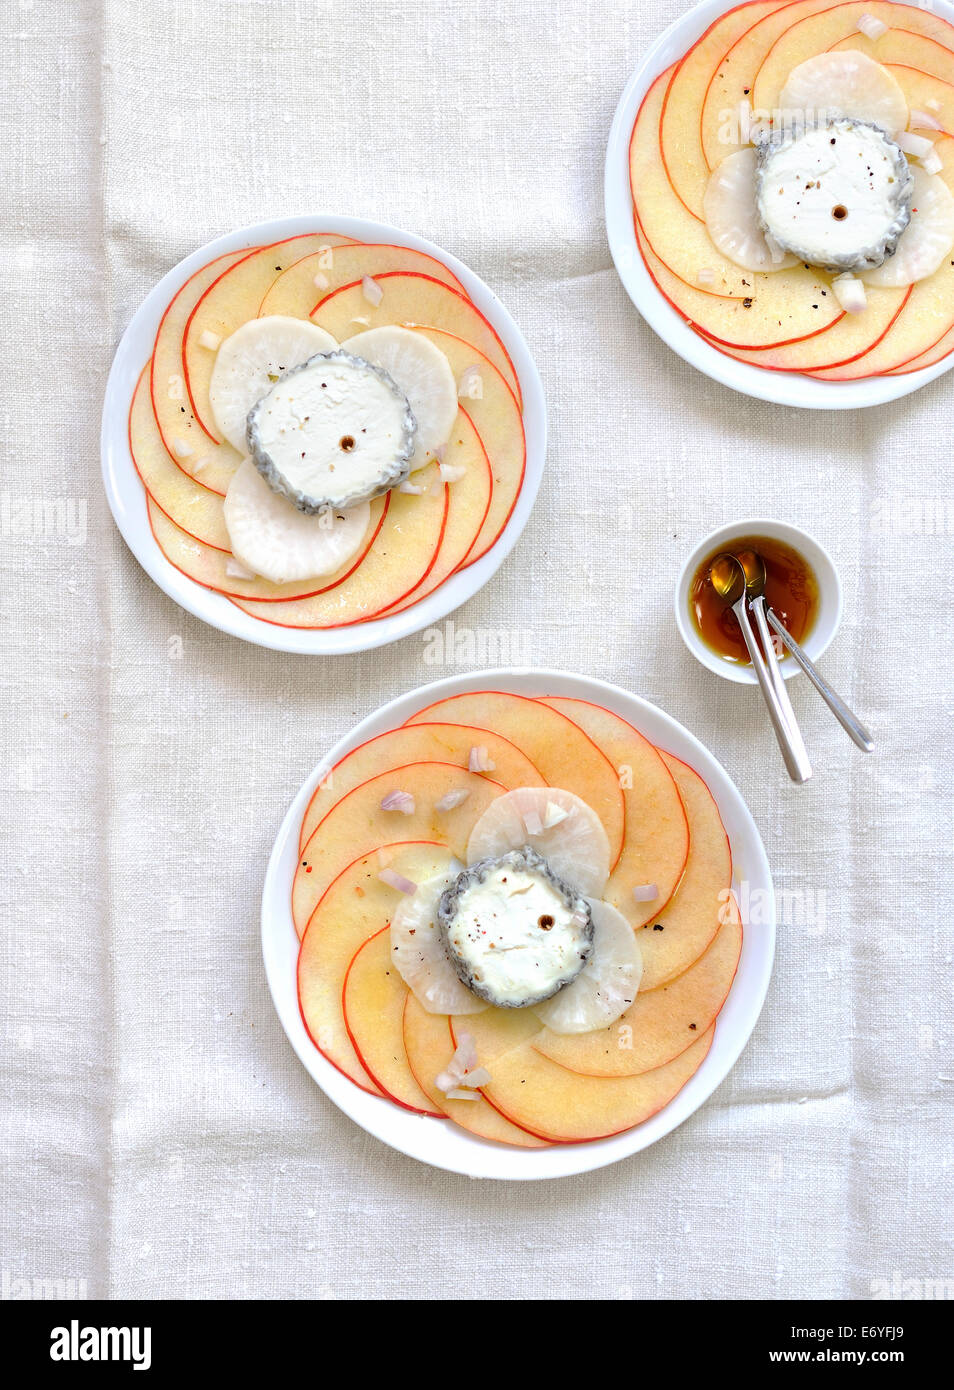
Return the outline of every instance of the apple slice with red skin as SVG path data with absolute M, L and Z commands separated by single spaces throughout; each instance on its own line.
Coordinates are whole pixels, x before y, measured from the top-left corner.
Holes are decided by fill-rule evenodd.
M 782 8 L 781 0 L 753 0 L 716 19 L 674 69 L 663 98 L 659 135 L 661 157 L 673 191 L 688 213 L 704 222 L 703 200 L 710 171 L 702 144 L 702 114 L 706 95 L 714 68 L 727 51 L 762 18 Z M 737 143 L 725 147 L 723 158 L 739 147 Z
M 659 158 L 659 118 L 670 69 L 652 85 L 637 117 L 630 146 L 631 187 L 639 232 L 673 281 L 663 290 L 660 277 L 647 265 L 662 293 L 683 317 L 719 343 L 750 348 L 770 348 L 818 335 L 841 315 L 838 304 L 818 294 L 818 275 L 802 266 L 774 273 L 743 271 L 719 254 L 704 225 L 685 210 L 673 191 Z M 712 295 L 697 287 L 697 278 L 701 270 L 711 271 L 721 292 Z
M 832 44 L 828 51 L 839 51 L 856 48 L 884 66 L 904 86 L 896 67 L 916 71 L 925 76 L 948 83 L 954 80 L 954 51 L 933 39 L 904 30 L 890 30 L 874 43 L 859 33 L 845 37 Z M 917 109 L 917 103 L 912 103 L 909 96 L 908 105 Z
M 193 274 L 171 300 L 161 319 L 153 349 L 149 380 L 150 396 L 158 430 L 170 457 L 181 470 L 211 491 L 223 496 L 241 458 L 229 443 L 213 440 L 198 421 L 187 392 L 182 357 L 182 342 L 186 325 L 197 304 L 212 284 L 226 271 L 251 254 L 255 248 L 246 248 L 217 258 Z M 176 444 L 185 444 L 191 451 L 185 458 L 176 453 Z M 213 361 L 214 351 L 203 349 Z
M 696 1072 L 710 1049 L 716 1025 L 667 1065 L 632 1077 L 599 1077 L 578 1075 L 543 1056 L 529 1040 L 500 1053 L 486 1062 L 492 1080 L 480 1089 L 488 1102 L 513 1124 L 554 1143 L 584 1143 L 624 1132 L 647 1120 L 670 1102 Z M 479 1023 L 486 1015 L 474 1015 L 468 1030 L 476 1035 L 479 1060 L 481 1056 Z M 462 1023 L 454 1018 L 451 1022 L 455 1040 Z
M 149 386 L 150 363 L 147 363 L 137 383 L 131 404 L 128 427 L 129 450 L 138 475 L 152 501 L 170 520 L 196 539 L 215 549 L 230 553 L 231 543 L 224 520 L 221 496 L 194 480 L 174 463 L 164 445 L 153 412 Z
M 742 925 L 735 899 L 730 896 L 725 901 L 725 919 L 709 947 L 695 963 L 669 983 L 639 995 L 630 1008 L 610 1027 L 582 1035 L 559 1035 L 547 1029 L 532 1041 L 535 1049 L 552 1061 L 583 1075 L 604 1076 L 638 1075 L 669 1063 L 691 1046 L 715 1021 L 724 1004 L 736 974 L 742 946 Z
M 486 747 L 490 760 L 494 762 L 493 780 L 508 790 L 520 787 L 545 785 L 543 778 L 531 761 L 515 744 L 495 733 L 468 725 L 449 723 L 431 723 L 391 729 L 358 746 L 336 763 L 321 780 L 306 809 L 299 837 L 299 848 L 305 845 L 316 827 L 332 807 L 349 791 L 381 772 L 382 766 L 405 766 L 412 763 L 434 761 L 457 764 L 462 770 L 467 769 L 471 750 L 476 747 Z
M 541 1148 L 547 1146 L 547 1142 L 525 1132 L 505 1119 L 476 1091 L 472 1100 L 451 1100 L 435 1086 L 435 1080 L 447 1067 L 455 1050 L 448 1016 L 428 1013 L 409 990 L 405 1005 L 403 1027 L 403 1040 L 408 1063 L 418 1085 L 435 1108 L 440 1106 L 457 1125 L 478 1137 L 522 1148 Z
M 347 968 L 342 991 L 342 1010 L 346 1029 L 357 1056 L 365 1071 L 385 1096 L 400 1107 L 437 1118 L 446 1118 L 443 1107 L 435 1106 L 417 1083 L 409 1065 L 404 1045 L 403 1026 L 405 1002 L 411 993 L 394 966 L 391 956 L 390 929 L 389 923 L 357 949 Z
M 466 414 L 479 434 L 490 462 L 493 484 L 490 508 L 474 547 L 465 562 L 465 567 L 479 560 L 499 538 L 509 520 L 523 484 L 526 466 L 526 442 L 521 408 L 508 382 L 489 358 L 463 339 L 446 330 L 414 324 L 414 329 L 430 339 L 446 355 L 458 382 L 473 367 L 478 371 L 468 379 L 479 387 L 480 395 L 468 394 L 460 406 L 461 413 Z
M 425 489 L 423 495 L 405 494 L 396 489 L 372 503 L 372 527 L 376 524 L 377 506 L 383 503 L 382 524 L 359 565 L 331 589 L 287 601 L 261 601 L 236 597 L 231 601 L 251 616 L 279 626 L 309 629 L 349 626 L 380 616 L 411 593 L 435 570 L 444 541 L 450 507 L 450 484 L 430 485 L 438 478 L 436 465 L 430 465 L 417 476 Z
M 466 296 L 430 275 L 414 272 L 384 272 L 376 277 L 376 284 L 382 292 L 381 302 L 375 306 L 366 299 L 361 279 L 318 297 L 310 317 L 339 341 L 343 341 L 363 329 L 392 325 L 440 328 L 471 343 L 495 364 L 512 389 L 522 407 L 522 395 L 517 375 L 508 352 L 494 327 Z
M 218 275 L 197 300 L 186 322 L 182 336 L 182 366 L 188 398 L 198 426 L 212 443 L 221 442 L 209 398 L 209 387 L 216 353 L 202 345 L 201 337 L 206 331 L 223 341 L 245 323 L 257 317 L 262 300 L 270 287 L 287 266 L 313 252 L 349 244 L 351 239 L 335 234 L 318 231 L 290 238 L 253 250 L 241 260 Z
M 636 929 L 658 914 L 669 901 L 683 875 L 690 850 L 689 825 L 676 782 L 658 750 L 625 719 L 591 702 L 567 697 L 542 697 L 541 702 L 571 718 L 602 750 L 617 771 L 625 806 L 625 836 L 620 858 L 601 896 L 618 909 Z M 640 903 L 633 897 L 633 888 L 655 882 L 659 896 L 651 903 Z
M 893 0 L 854 0 L 854 3 L 836 4 L 820 12 L 798 19 L 781 34 L 764 54 L 753 84 L 752 100 L 754 109 L 772 111 L 778 106 L 780 95 L 790 74 L 801 63 L 831 49 L 844 39 L 852 40 L 844 47 L 857 47 L 881 63 L 881 39 L 863 48 L 864 38 L 857 28 L 858 21 L 864 14 L 879 19 L 891 28 L 908 28 L 913 40 L 928 41 L 936 51 L 947 51 L 949 61 L 954 60 L 954 27 L 915 7 L 902 5 Z M 923 55 L 923 47 L 919 43 L 916 50 Z
M 378 855 L 371 852 L 346 865 L 327 886 L 313 912 L 299 952 L 297 982 L 300 1011 L 309 1037 L 321 1053 L 340 1071 L 364 1089 L 380 1095 L 379 1089 L 367 1074 L 354 1049 L 345 1024 L 342 1003 L 343 982 L 350 962 L 361 944 L 387 925 L 402 895 L 380 879 Z M 444 871 L 450 858 L 446 848 L 434 843 L 412 841 L 392 845 L 389 852 L 395 871 L 422 879 Z
M 647 992 L 667 983 L 696 962 L 715 938 L 732 877 L 731 848 L 717 805 L 703 778 L 687 764 L 667 753 L 661 753 L 674 778 L 688 815 L 690 838 L 690 852 L 682 880 L 665 909 L 635 933 L 644 959 L 640 992 Z
M 623 847 L 625 830 L 625 807 L 617 770 L 596 743 L 570 717 L 529 697 L 506 692 L 486 691 L 450 696 L 413 715 L 405 724 L 460 722 L 498 732 L 522 749 L 548 784 L 575 793 L 592 809 L 601 822 L 609 840 L 611 868 L 618 862 Z
M 408 765 L 388 768 L 348 791 L 327 810 L 301 851 L 292 886 L 292 916 L 300 936 L 328 885 L 353 858 L 401 841 L 421 839 L 442 844 L 463 861 L 471 826 L 491 802 L 506 790 L 501 784 L 481 774 L 470 772 L 453 763 L 418 761 Z M 406 791 L 416 800 L 412 814 L 383 810 L 381 804 L 391 792 Z M 448 792 L 467 789 L 469 795 L 462 805 L 440 812 L 435 806 Z
M 258 316 L 279 315 L 308 318 L 319 296 L 367 276 L 372 279 L 381 273 L 396 271 L 420 272 L 439 280 L 463 294 L 467 293 L 457 277 L 441 262 L 429 254 L 392 244 L 358 242 L 306 256 L 286 268 L 271 285 L 259 305 Z
M 254 598 L 263 609 L 287 607 L 290 602 L 320 598 L 331 612 L 339 604 L 343 611 L 360 603 L 386 602 L 392 590 L 383 587 L 384 577 L 377 567 L 357 578 L 365 559 L 371 551 L 374 540 L 383 532 L 388 510 L 388 498 L 376 499 L 372 506 L 369 528 L 358 554 L 337 574 L 320 579 L 276 585 L 267 580 L 256 578 L 246 580 L 229 575 L 227 567 L 233 558 L 231 553 L 208 546 L 176 524 L 147 496 L 148 515 L 155 540 L 171 565 L 194 582 L 232 599 L 243 597 Z M 340 586 L 345 592 L 333 600 L 331 596 Z M 396 586 L 398 577 L 391 576 L 392 586 Z M 378 581 L 377 589 L 372 580 Z

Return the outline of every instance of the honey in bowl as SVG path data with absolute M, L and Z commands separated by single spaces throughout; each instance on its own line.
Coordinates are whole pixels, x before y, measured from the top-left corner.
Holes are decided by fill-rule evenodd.
M 783 542 L 763 536 L 742 536 L 718 547 L 705 557 L 694 574 L 689 590 L 689 602 L 694 624 L 706 645 L 724 659 L 737 664 L 751 664 L 738 621 L 732 609 L 716 592 L 709 578 L 709 567 L 717 555 L 724 553 L 737 554 L 753 549 L 763 560 L 766 572 L 765 601 L 796 641 L 802 644 L 814 625 L 819 605 L 819 588 L 814 572 L 801 554 Z

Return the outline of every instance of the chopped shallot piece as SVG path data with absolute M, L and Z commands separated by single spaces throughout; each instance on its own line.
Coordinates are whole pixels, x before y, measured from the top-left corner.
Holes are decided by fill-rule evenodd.
M 402 790 L 395 790 L 388 794 L 380 803 L 382 811 L 398 811 L 406 815 L 414 814 L 415 808 L 415 798 L 409 793 Z
M 874 42 L 887 32 L 888 27 L 885 23 L 874 16 L 867 14 L 862 14 L 857 21 L 857 30 L 870 40 Z
M 544 827 L 541 818 L 536 810 L 527 810 L 522 812 L 522 818 L 528 835 L 533 836 L 542 834 Z
M 208 330 L 204 330 L 199 336 L 198 342 L 201 346 L 210 350 L 217 350 L 222 341 L 220 336 Z
M 375 306 L 380 305 L 384 292 L 381 286 L 372 278 L 365 275 L 362 279 L 362 293 L 365 300 Z
M 928 111 L 917 109 L 911 109 L 909 123 L 912 129 L 930 129 L 941 132 L 942 127 L 936 115 Z
M 569 816 L 569 811 L 553 802 L 548 802 L 546 806 L 545 816 L 543 822 L 542 829 L 549 829 L 565 820 Z
M 933 142 L 924 137 L 905 131 L 896 136 L 896 143 L 905 153 L 918 158 L 922 158 L 930 154 L 934 148 Z
M 355 316 L 351 319 L 351 323 L 357 324 L 363 327 L 370 327 L 370 319 L 366 316 Z
M 458 398 L 463 399 L 483 399 L 483 377 L 480 369 L 476 364 L 466 368 L 461 375 L 458 385 Z
M 316 288 L 323 290 L 329 288 L 329 280 L 320 270 L 313 278 L 313 283 Z
M 932 97 L 927 99 L 925 104 L 929 110 L 935 113 L 940 113 L 942 109 L 942 103 L 937 97 Z
M 460 788 L 451 791 L 443 795 L 435 804 L 435 809 L 439 812 L 445 812 L 454 809 L 463 803 L 470 795 L 470 790 L 466 788 Z
M 473 772 L 490 772 L 495 770 L 496 764 L 490 759 L 488 749 L 484 746 L 477 746 L 470 749 L 468 761 L 468 771 Z
M 710 286 L 716 284 L 716 274 L 713 269 L 706 267 L 699 270 L 696 277 L 697 283 L 701 286 Z
M 397 491 L 401 493 L 415 495 L 424 495 L 425 491 L 424 486 L 413 484 L 408 479 L 399 484 Z
M 387 885 L 406 895 L 413 895 L 416 891 L 418 885 L 390 868 L 384 868 L 379 871 L 378 878 Z
M 442 480 L 447 483 L 453 483 L 460 480 L 465 476 L 467 471 L 465 467 L 461 465 L 453 465 L 442 463 L 439 466 L 439 473 Z
M 461 1087 L 465 1077 L 478 1070 L 478 1060 L 474 1039 L 470 1034 L 462 1033 L 459 1037 L 457 1048 L 447 1067 L 435 1080 L 436 1088 L 448 1094 L 455 1089 Z
M 633 886 L 632 892 L 634 900 L 641 903 L 655 901 L 658 897 L 658 886 L 654 883 L 647 883 Z
M 943 168 L 943 162 L 935 150 L 932 150 L 930 154 L 923 157 L 920 161 L 922 167 L 927 174 L 934 175 L 940 173 Z
M 490 1072 L 484 1067 L 479 1066 L 467 1072 L 460 1078 L 460 1085 L 467 1087 L 478 1087 L 486 1085 L 490 1083 L 492 1079 Z
M 227 576 L 238 579 L 251 580 L 255 578 L 255 574 L 233 557 L 226 561 L 225 569 Z
M 181 459 L 185 459 L 191 457 L 194 453 L 193 447 L 185 440 L 179 437 L 173 439 L 173 452 Z
M 193 473 L 197 473 L 203 470 L 212 460 L 212 454 L 206 454 L 201 457 L 192 464 Z
M 481 1099 L 479 1091 L 461 1088 L 454 1088 L 445 1092 L 446 1098 L 450 1100 L 454 1100 L 475 1101 Z
M 841 308 L 848 314 L 856 314 L 864 312 L 867 306 L 866 292 L 864 283 L 847 273 L 835 278 L 832 283 L 833 292 Z

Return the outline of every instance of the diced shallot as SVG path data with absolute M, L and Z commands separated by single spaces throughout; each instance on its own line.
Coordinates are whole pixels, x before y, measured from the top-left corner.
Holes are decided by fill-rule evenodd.
M 920 109 L 911 109 L 909 124 L 912 129 L 930 129 L 941 132 L 942 126 L 936 115 L 931 112 Z
M 569 811 L 564 807 L 559 806 L 554 802 L 548 801 L 546 806 L 545 813 L 543 820 L 542 828 L 547 830 L 559 824 L 568 817 Z
M 479 1066 L 463 1074 L 460 1080 L 460 1085 L 466 1087 L 478 1087 L 486 1085 L 490 1083 L 492 1079 L 490 1072 L 484 1066 Z
M 542 834 L 544 827 L 543 822 L 539 814 L 535 809 L 529 808 L 522 811 L 522 818 L 527 834 L 531 836 L 538 836 Z
M 406 895 L 414 895 L 418 886 L 412 881 L 390 868 L 382 868 L 377 875 L 380 881 Z
M 717 279 L 715 271 L 707 266 L 698 271 L 697 276 L 697 284 L 704 287 L 714 285 Z
M 896 143 L 906 154 L 922 159 L 931 153 L 934 147 L 933 142 L 925 137 L 917 135 L 909 131 L 904 131 L 896 136 Z
M 490 759 L 488 750 L 486 746 L 475 746 L 470 749 L 468 761 L 468 770 L 475 773 L 480 772 L 490 772 L 495 770 L 496 764 Z
M 208 330 L 204 330 L 199 336 L 199 342 L 200 346 L 213 351 L 217 350 L 220 345 L 222 340 L 220 336 Z
M 397 490 L 401 493 L 413 495 L 424 495 L 426 490 L 423 486 L 414 484 L 408 480 L 404 480 L 399 485 Z
M 458 398 L 463 399 L 483 399 L 483 377 L 480 369 L 476 364 L 466 368 L 462 373 L 458 383 Z
M 888 26 L 878 18 L 869 14 L 862 14 L 857 21 L 857 30 L 873 42 L 883 36 L 888 31 Z
M 414 813 L 416 804 L 413 795 L 405 791 L 396 789 L 384 797 L 380 804 L 383 811 L 397 811 L 405 815 L 410 815 Z
M 453 465 L 442 463 L 439 466 L 439 473 L 442 480 L 446 483 L 453 483 L 458 481 L 464 477 L 467 471 L 465 467 L 461 465 Z
M 864 312 L 867 306 L 866 292 L 864 282 L 847 273 L 835 278 L 832 283 L 833 292 L 841 308 L 848 314 L 858 314 Z
M 930 154 L 924 157 L 920 161 L 921 165 L 925 172 L 931 175 L 935 175 L 941 172 L 943 168 L 943 162 L 935 150 L 932 150 Z
M 366 275 L 362 279 L 362 293 L 365 300 L 372 305 L 377 306 L 382 302 L 384 292 L 381 286 L 371 277 Z
M 448 1094 L 453 1090 L 462 1086 L 467 1075 L 478 1071 L 479 1067 L 475 1044 L 472 1035 L 463 1032 L 459 1037 L 457 1047 L 447 1067 L 435 1080 L 436 1088 Z
M 194 450 L 187 440 L 178 437 L 173 439 L 173 450 L 177 457 L 181 459 L 185 459 L 190 457 L 194 454 Z
M 444 794 L 435 804 L 435 809 L 439 812 L 446 812 L 456 808 L 464 802 L 470 795 L 470 790 L 466 788 L 458 788 L 450 791 Z
M 474 1101 L 482 1099 L 478 1091 L 464 1088 L 454 1088 L 444 1093 L 447 1099 L 452 1100 Z
M 635 885 L 632 890 L 633 899 L 637 902 L 642 903 L 655 901 L 658 897 L 658 886 L 654 883 L 643 884 Z

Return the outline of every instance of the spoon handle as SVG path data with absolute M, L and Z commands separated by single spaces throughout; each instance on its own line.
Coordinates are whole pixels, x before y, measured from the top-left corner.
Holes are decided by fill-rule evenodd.
M 744 593 L 733 608 L 739 623 L 753 667 L 767 707 L 779 747 L 782 753 L 786 768 L 791 779 L 800 784 L 805 782 L 812 776 L 812 769 L 806 753 L 793 744 L 789 726 L 774 688 L 764 659 L 755 637 L 746 607 L 746 599 Z
M 870 734 L 853 713 L 821 675 L 805 652 L 787 630 L 772 610 L 768 608 L 766 616 L 770 625 L 783 641 L 797 663 L 810 679 L 842 726 L 854 741 L 863 751 L 872 752 L 874 745 Z
M 756 628 L 770 677 L 788 726 L 792 744 L 801 758 L 808 764 L 808 754 L 789 695 L 785 679 L 781 672 L 772 636 L 767 622 L 764 595 L 759 595 L 750 601 L 749 607 L 755 618 Z

